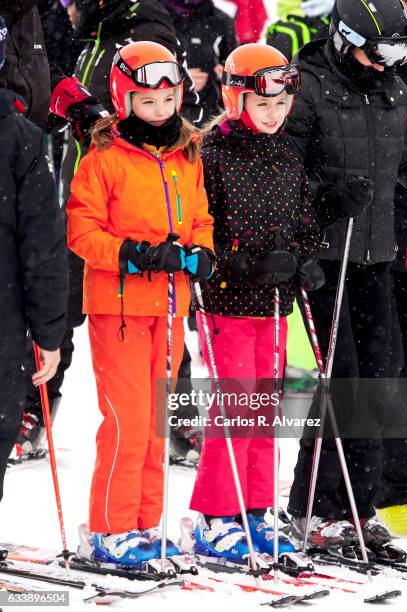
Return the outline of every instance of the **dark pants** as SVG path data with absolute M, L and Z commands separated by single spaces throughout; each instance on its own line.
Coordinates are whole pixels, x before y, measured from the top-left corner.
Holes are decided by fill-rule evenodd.
M 24 406 L 25 396 L 25 374 L 20 364 L 17 364 L 8 371 L 1 374 L 0 379 L 0 501 L 3 496 L 3 490 L 4 476 L 8 459 L 19 433 Z
M 337 343 L 332 373 L 332 378 L 387 378 L 389 374 L 391 315 L 390 296 L 391 292 L 389 264 L 379 264 L 368 266 L 349 264 L 339 323 Z M 344 439 L 343 444 L 348 467 L 358 509 L 361 517 L 369 518 L 374 515 L 374 500 L 379 491 L 382 468 L 382 457 L 388 441 L 377 438 L 361 439 Z M 334 439 L 328 438 L 323 441 L 313 513 L 319 516 L 339 519 L 350 518 L 351 514 Z M 339 262 L 320 261 L 326 275 L 326 285 L 321 289 L 308 295 L 323 356 L 327 353 L 340 266 Z M 314 440 L 303 438 L 300 442 L 300 449 L 288 508 L 290 513 L 297 516 L 305 516 L 306 512 L 314 446 Z M 319 402 L 314 401 L 311 412 L 319 412 Z
M 390 377 L 402 379 L 401 395 L 400 399 L 401 409 L 405 411 L 404 421 L 407 417 L 406 394 L 407 382 L 407 273 L 393 269 L 391 273 L 393 294 L 392 299 L 392 337 L 390 367 Z M 380 491 L 376 499 L 375 507 L 382 508 L 390 506 L 407 504 L 407 437 L 393 439 L 386 446 L 386 452 L 383 459 L 383 471 Z
M 69 294 L 67 324 L 66 330 L 60 346 L 61 358 L 57 371 L 54 377 L 47 383 L 48 393 L 50 401 L 61 397 L 60 389 L 63 383 L 65 371 L 70 367 L 72 360 L 72 355 L 74 348 L 72 340 L 75 327 L 79 326 L 85 321 L 86 317 L 82 312 L 83 260 L 78 257 L 69 250 L 70 293 Z M 25 411 L 31 413 L 36 414 L 42 422 L 42 409 L 39 389 L 32 384 L 31 377 L 36 370 L 34 354 L 31 340 L 29 339 L 27 345 L 27 350 L 25 360 L 27 393 L 26 398 Z

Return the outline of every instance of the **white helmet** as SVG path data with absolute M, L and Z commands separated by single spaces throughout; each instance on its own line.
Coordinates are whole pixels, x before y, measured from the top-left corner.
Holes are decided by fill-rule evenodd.
M 305 15 L 309 17 L 317 17 L 321 16 L 328 15 L 332 12 L 333 7 L 335 3 L 335 0 L 302 0 L 301 7 Z

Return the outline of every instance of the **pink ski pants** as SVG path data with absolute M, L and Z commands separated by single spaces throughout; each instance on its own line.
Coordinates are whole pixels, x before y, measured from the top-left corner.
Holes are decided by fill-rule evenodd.
M 215 323 L 220 332 L 214 336 L 212 318 L 207 314 L 207 320 L 213 342 L 214 355 L 219 378 L 244 379 L 245 391 L 255 391 L 256 379 L 274 378 L 274 318 L 262 318 L 236 317 L 214 315 Z M 228 516 L 239 514 L 240 510 L 236 493 L 225 439 L 221 437 L 213 438 L 205 437 L 196 480 L 189 508 L 205 514 L 216 516 Z M 246 509 L 264 508 L 273 506 L 273 456 L 274 442 L 272 438 L 257 437 L 259 438 L 232 438 Z M 287 319 L 280 317 L 280 378 L 283 374 L 287 335 Z M 197 313 L 197 320 L 204 360 L 211 373 L 210 364 L 203 331 L 201 314 Z M 252 384 L 254 388 L 250 390 L 246 387 Z

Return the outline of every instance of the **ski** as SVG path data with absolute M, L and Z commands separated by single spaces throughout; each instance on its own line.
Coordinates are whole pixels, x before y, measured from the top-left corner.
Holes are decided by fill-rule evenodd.
M 301 603 L 323 598 L 330 595 L 329 590 L 320 590 L 304 595 L 298 595 L 300 596 L 292 595 L 284 596 L 278 599 L 263 603 L 259 604 L 262 606 L 267 606 L 275 608 L 285 607 L 285 606 L 294 604 Z
M 355 572 L 366 575 L 370 573 L 373 576 L 375 576 L 386 573 L 387 570 L 392 570 L 399 573 L 397 577 L 407 581 L 407 564 L 393 561 L 389 558 L 379 558 L 373 554 L 372 560 L 366 563 L 361 559 L 361 554 L 357 547 L 353 547 L 355 549 L 355 555 L 351 558 L 345 555 L 341 555 L 340 551 L 330 550 L 313 550 L 309 551 L 310 556 L 315 563 L 321 565 L 344 567 Z
M 54 585 L 83 590 L 87 590 L 92 589 L 94 593 L 86 595 L 86 601 L 93 601 L 106 598 L 119 598 L 134 599 L 153 592 L 160 589 L 171 586 L 182 586 L 184 583 L 180 580 L 156 582 L 146 588 L 138 590 L 123 590 L 102 585 L 94 582 L 89 583 L 79 578 L 64 578 L 60 575 L 46 572 L 37 568 L 33 569 L 28 567 L 24 568 L 2 561 L 0 564 L 0 573 L 31 580 L 48 583 Z M 23 562 L 28 566 L 28 562 Z

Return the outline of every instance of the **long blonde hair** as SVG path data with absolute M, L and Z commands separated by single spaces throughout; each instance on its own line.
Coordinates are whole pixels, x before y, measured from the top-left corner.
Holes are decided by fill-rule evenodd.
M 225 120 L 227 119 L 227 112 L 223 111 L 220 115 L 213 117 L 202 127 L 201 132 L 203 136 L 209 133 L 210 132 L 217 126 Z
M 181 117 L 182 121 L 179 137 L 175 143 L 167 148 L 168 151 L 173 151 L 179 148 L 183 149 L 183 152 L 188 161 L 195 162 L 199 155 L 200 151 L 201 132 L 185 119 Z M 103 149 L 108 147 L 112 144 L 114 137 L 112 131 L 112 126 L 117 122 L 118 118 L 115 113 L 99 120 L 94 126 L 91 132 L 91 139 L 93 144 L 99 149 Z

